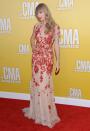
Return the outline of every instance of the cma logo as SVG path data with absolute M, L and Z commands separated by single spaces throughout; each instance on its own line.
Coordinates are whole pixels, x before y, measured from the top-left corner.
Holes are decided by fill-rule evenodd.
M 3 76 L 1 82 L 15 83 L 20 83 L 21 81 L 20 75 L 20 71 L 19 68 L 9 67 L 3 67 Z
M 75 65 L 75 71 L 78 72 L 90 72 L 90 61 L 88 60 L 76 60 Z
M 0 18 L 0 33 L 7 33 L 11 32 L 12 28 L 11 27 L 11 21 L 10 17 L 7 18 L 3 17 L 5 18 Z
M 29 45 L 25 44 L 19 44 L 18 50 L 17 54 L 28 54 L 29 52 Z
M 60 29 L 60 43 L 59 41 L 60 47 L 65 48 L 79 48 L 79 44 L 80 46 L 79 41 L 79 33 L 78 29 L 67 29 L 69 30 L 65 29 Z
M 62 10 L 69 9 L 73 8 L 74 2 L 73 0 L 59 0 L 58 3 L 58 10 Z
M 69 96 L 75 98 L 81 98 L 82 94 L 81 93 L 81 89 L 75 88 L 70 88 L 69 92 Z
M 35 15 L 35 9 L 38 4 L 39 4 L 38 1 L 33 1 L 31 2 L 26 1 L 22 2 L 21 6 L 21 10 L 19 12 L 19 17 L 25 19 L 29 19 L 34 17 Z

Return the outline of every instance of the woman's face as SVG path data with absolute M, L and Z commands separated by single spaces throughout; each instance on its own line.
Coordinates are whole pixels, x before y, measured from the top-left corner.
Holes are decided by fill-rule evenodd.
M 44 21 L 45 19 L 45 14 L 43 10 L 42 10 L 38 11 L 38 12 L 37 16 L 40 21 Z

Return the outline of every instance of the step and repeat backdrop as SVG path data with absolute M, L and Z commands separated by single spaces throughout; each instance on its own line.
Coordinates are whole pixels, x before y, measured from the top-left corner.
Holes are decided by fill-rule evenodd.
M 55 75 L 55 63 L 53 69 L 54 90 L 55 96 L 71 98 L 88 99 L 90 99 L 90 12 L 90 7 L 89 9 L 90 1 L 88 0 L 82 0 L 84 1 L 76 0 L 54 0 L 56 1 L 47 0 L 0 0 L 0 91 L 6 92 L 23 93 L 30 93 L 30 84 L 32 76 L 32 64 L 31 66 L 32 50 L 30 44 L 30 40 L 29 40 L 32 33 L 33 27 L 36 24 L 37 20 L 34 13 L 36 6 L 40 3 L 46 3 L 48 6 L 52 14 L 52 16 L 60 27 L 60 38 L 59 42 L 60 48 L 60 74 L 56 76 Z

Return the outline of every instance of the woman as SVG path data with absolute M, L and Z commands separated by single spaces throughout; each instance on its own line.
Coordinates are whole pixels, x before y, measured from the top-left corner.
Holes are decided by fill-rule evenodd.
M 52 17 L 48 8 L 46 4 L 42 3 L 41 3 L 36 7 L 35 14 L 35 15 L 38 21 L 39 22 L 34 25 L 32 36 L 30 37 L 30 41 L 32 49 L 32 73 L 31 90 L 31 94 L 30 107 L 27 107 L 23 109 L 24 115 L 30 119 L 33 118 L 31 119 L 35 120 L 35 123 L 41 124 L 49 127 L 50 128 L 51 128 L 57 123 L 61 120 L 57 113 L 57 112 L 54 101 L 53 83 L 52 76 L 52 72 L 54 59 L 53 52 L 53 47 L 54 45 L 54 49 L 56 58 L 56 67 L 55 74 L 58 74 L 60 70 L 60 59 L 59 42 L 60 28 L 55 22 Z

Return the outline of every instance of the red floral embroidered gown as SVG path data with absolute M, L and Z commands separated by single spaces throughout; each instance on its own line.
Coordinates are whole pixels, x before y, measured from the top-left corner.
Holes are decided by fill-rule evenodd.
M 42 27 L 42 24 L 37 24 L 34 26 L 35 38 L 37 46 L 33 51 L 32 49 L 32 72 L 31 89 L 31 95 L 30 106 L 23 109 L 24 115 L 30 119 L 33 118 L 31 119 L 35 120 L 35 123 L 38 123 L 49 127 L 50 128 L 51 128 L 57 123 L 61 120 L 59 116 L 58 115 L 56 108 L 55 103 L 53 84 L 52 74 L 53 64 L 53 57 L 54 59 L 53 52 L 53 48 L 52 44 L 54 39 L 54 44 L 58 44 L 59 35 L 60 33 L 59 27 L 60 26 L 56 25 L 54 33 L 54 35 L 50 32 L 46 34 L 43 35 L 41 31 L 40 31 Z

